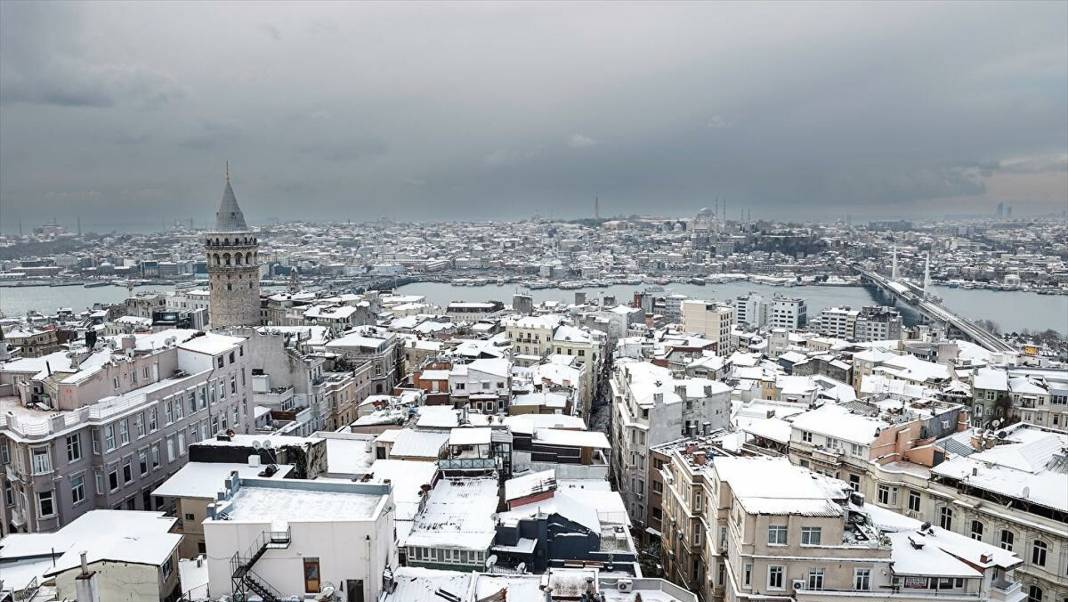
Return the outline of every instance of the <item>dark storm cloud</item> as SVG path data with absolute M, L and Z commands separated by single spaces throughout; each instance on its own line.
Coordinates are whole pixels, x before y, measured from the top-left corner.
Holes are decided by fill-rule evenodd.
M 751 207 L 755 215 L 788 217 L 928 215 L 951 211 L 986 213 L 1001 198 L 1027 202 L 1034 210 L 1059 211 L 1068 200 L 1068 3 L 702 4 L 325 4 L 235 3 L 79 4 L 2 2 L 0 6 L 0 196 L 3 211 L 33 220 L 93 211 L 102 224 L 114 216 L 157 224 L 160 216 L 209 218 L 220 193 L 223 161 L 231 160 L 237 193 L 250 218 L 469 219 L 589 215 L 599 194 L 603 214 L 688 214 L 718 197 L 727 199 L 729 212 Z

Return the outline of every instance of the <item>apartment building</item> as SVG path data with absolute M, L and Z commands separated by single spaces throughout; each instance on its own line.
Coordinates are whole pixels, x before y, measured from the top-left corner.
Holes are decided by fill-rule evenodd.
M 677 453 L 663 475 L 671 498 L 681 502 L 668 520 L 685 526 L 683 534 L 702 543 L 707 564 L 704 583 L 696 590 L 704 602 L 750 600 L 817 602 L 863 599 L 916 602 L 932 599 L 1022 601 L 1013 571 L 1021 564 L 1019 557 L 997 547 L 976 542 L 952 532 L 869 505 L 844 482 L 789 463 L 785 458 L 717 456 L 697 452 Z M 699 490 L 695 486 L 694 473 L 702 473 Z
M 552 314 L 516 317 L 502 320 L 506 335 L 512 346 L 513 353 L 522 355 L 541 356 L 550 353 L 554 346 L 553 335 L 556 329 L 563 321 L 562 316 Z
M 735 321 L 735 307 L 728 305 L 696 300 L 687 300 L 682 302 L 682 321 L 683 331 L 698 334 L 717 343 L 716 354 L 722 357 L 729 356 L 733 349 L 731 342 L 731 331 Z
M 764 297 L 756 293 L 750 293 L 737 297 L 734 302 L 737 323 L 746 325 L 751 328 L 761 329 L 767 325 L 768 317 L 768 303 Z
M 807 325 L 807 301 L 802 298 L 792 298 L 776 295 L 771 302 L 768 313 L 768 328 L 783 328 L 789 330 L 797 330 Z
M 400 372 L 404 359 L 404 342 L 395 334 L 384 329 L 371 326 L 360 326 L 340 337 L 329 341 L 325 346 L 327 351 L 336 354 L 346 363 L 354 367 L 366 362 L 372 362 L 372 375 L 371 380 L 372 394 L 389 394 L 403 376 Z
M 650 519 L 648 515 L 650 448 L 687 436 L 710 432 L 724 427 L 729 423 L 730 388 L 717 381 L 699 378 L 675 378 L 670 370 L 647 362 L 620 360 L 612 376 L 612 453 L 611 462 L 612 476 L 634 523 L 644 528 Z
M 233 596 L 241 600 L 255 595 L 265 600 L 316 597 L 329 587 L 346 600 L 377 600 L 383 588 L 383 575 L 398 566 L 395 541 L 395 504 L 388 484 L 314 480 L 245 478 L 235 474 L 227 479 L 216 502 L 208 506 L 203 528 L 207 548 L 208 588 L 211 597 Z
M 603 332 L 562 324 L 555 329 L 552 336 L 552 352 L 561 356 L 573 357 L 577 368 L 582 369 L 582 383 L 578 388 L 580 392 L 579 401 L 579 410 L 582 416 L 590 416 L 593 397 L 600 387 L 602 380 L 602 368 L 604 364 L 604 350 L 607 343 L 607 335 Z
M 856 317 L 854 339 L 859 342 L 897 340 L 902 339 L 903 325 L 902 317 L 899 312 L 891 307 L 881 306 L 865 306 Z
M 822 310 L 818 317 L 818 332 L 825 335 L 841 339 L 853 340 L 856 332 L 856 321 L 861 311 L 846 307 L 832 307 Z
M 251 381 L 244 338 L 174 330 L 139 336 L 127 335 L 99 348 L 19 360 L 0 367 L 0 383 L 13 395 L 0 399 L 0 479 L 3 489 L 0 517 L 4 532 L 54 531 L 92 509 L 154 509 L 151 492 L 186 462 L 188 446 L 223 430 L 246 432 L 250 421 Z

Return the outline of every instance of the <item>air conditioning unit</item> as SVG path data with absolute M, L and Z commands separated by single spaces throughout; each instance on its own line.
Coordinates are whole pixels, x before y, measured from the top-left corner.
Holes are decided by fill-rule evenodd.
M 796 579 L 792 581 L 792 587 L 794 591 L 801 591 L 805 589 L 806 583 L 804 579 Z
M 617 581 L 617 589 L 619 592 L 626 593 L 632 591 L 632 587 L 633 583 L 630 579 L 622 578 Z

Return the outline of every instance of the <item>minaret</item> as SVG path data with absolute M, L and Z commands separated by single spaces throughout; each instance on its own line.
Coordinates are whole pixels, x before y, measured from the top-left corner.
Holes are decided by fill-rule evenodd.
M 228 161 L 226 167 L 225 185 L 214 229 L 205 235 L 210 293 L 210 312 L 209 321 L 212 328 L 224 328 L 234 326 L 251 326 L 260 324 L 260 275 L 258 257 L 258 242 L 254 233 L 250 231 L 232 189 Z
M 891 276 L 891 280 L 895 282 L 898 280 L 897 253 L 897 248 L 895 244 L 893 247 L 892 265 Z

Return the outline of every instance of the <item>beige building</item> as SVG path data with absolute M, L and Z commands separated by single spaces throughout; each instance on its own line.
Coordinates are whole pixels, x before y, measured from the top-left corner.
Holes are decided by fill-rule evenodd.
M 732 305 L 715 303 L 697 300 L 687 300 L 682 302 L 681 308 L 683 329 L 687 332 L 695 333 L 717 342 L 716 354 L 720 356 L 728 356 L 732 352 L 731 345 L 731 331 L 735 321 L 735 309 Z

